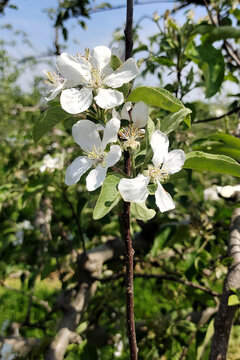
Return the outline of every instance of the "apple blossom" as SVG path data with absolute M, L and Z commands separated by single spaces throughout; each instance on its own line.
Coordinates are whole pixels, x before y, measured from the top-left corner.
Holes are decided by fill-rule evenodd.
M 135 140 L 144 136 L 145 130 L 141 128 L 145 127 L 148 121 L 148 106 L 143 102 L 137 102 L 134 106 L 128 101 L 124 106 L 121 112 L 121 119 L 129 120 L 129 124 L 127 127 L 123 128 L 119 131 L 119 135 L 122 139 L 126 140 L 124 144 L 124 148 L 132 147 L 132 149 L 136 149 L 139 145 L 139 142 Z
M 149 165 L 147 171 L 133 179 L 121 179 L 119 183 L 119 191 L 125 201 L 130 202 L 144 202 L 147 198 L 149 194 L 148 185 L 151 180 L 157 187 L 155 194 L 156 205 L 158 206 L 161 212 L 169 211 L 175 208 L 175 205 L 169 193 L 165 190 L 161 184 L 167 180 L 169 175 L 173 174 L 180 171 L 185 161 L 185 153 L 179 149 L 168 152 L 169 141 L 167 135 L 156 129 L 151 138 L 151 145 L 153 152 L 153 156 L 152 161 L 153 165 Z
M 110 66 L 111 50 L 105 46 L 97 46 L 92 51 L 86 50 L 84 56 L 80 56 L 74 57 L 66 53 L 62 53 L 57 59 L 57 67 L 61 76 L 48 74 L 51 81 L 48 81 L 53 88 L 49 100 L 53 99 L 61 91 L 60 101 L 62 108 L 67 112 L 71 114 L 77 114 L 85 111 L 90 107 L 94 99 L 99 107 L 105 109 L 109 109 L 122 104 L 124 100 L 123 94 L 116 89 L 129 82 L 137 76 L 139 71 L 135 59 L 130 58 L 122 64 L 119 68 L 114 71 Z
M 121 149 L 119 145 L 111 145 L 109 152 L 105 152 L 107 144 L 117 141 L 118 132 L 120 125 L 119 119 L 113 118 L 106 124 L 105 128 L 88 120 L 80 120 L 73 126 L 72 131 L 73 137 L 75 141 L 82 149 L 86 155 L 77 157 L 67 169 L 65 177 L 65 183 L 68 185 L 72 185 L 79 181 L 82 175 L 86 172 L 93 166 L 95 167 L 88 175 L 86 179 L 87 190 L 92 191 L 96 189 L 102 185 L 106 175 L 108 168 L 116 164 L 119 160 L 121 156 Z M 99 133 L 103 129 L 103 136 L 101 140 Z

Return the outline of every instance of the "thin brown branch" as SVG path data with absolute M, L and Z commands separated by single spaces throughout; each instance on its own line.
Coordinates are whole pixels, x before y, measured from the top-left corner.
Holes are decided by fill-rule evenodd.
M 192 125 L 199 123 L 209 122 L 219 120 L 234 113 L 238 113 L 236 112 L 240 111 L 240 106 L 237 107 L 222 115 L 215 117 L 213 117 L 205 119 L 198 120 L 194 122 L 193 123 Z
M 73 217 L 76 223 L 78 230 L 78 234 L 82 243 L 83 248 L 83 252 L 86 253 L 86 250 L 84 238 L 83 236 L 81 224 L 78 216 L 71 201 L 70 201 L 68 197 L 65 188 L 63 191 L 63 196 L 72 212 Z
M 152 274 L 134 273 L 134 278 L 156 279 L 161 280 L 166 280 L 176 282 L 187 286 L 196 289 L 200 290 L 212 296 L 220 297 L 222 295 L 218 293 L 201 285 L 179 278 L 173 275 L 165 274 Z M 119 273 L 108 277 L 100 278 L 95 279 L 101 282 L 109 282 L 107 281 L 117 280 L 124 277 L 124 273 Z

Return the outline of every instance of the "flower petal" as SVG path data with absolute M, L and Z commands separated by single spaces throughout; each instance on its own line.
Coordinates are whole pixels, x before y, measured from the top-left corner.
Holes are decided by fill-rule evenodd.
M 60 98 L 60 102 L 63 109 L 67 112 L 71 114 L 77 114 L 83 112 L 89 108 L 92 103 L 93 99 L 92 90 L 93 89 L 84 87 L 80 90 L 73 88 L 68 89 L 63 91 Z
M 85 151 L 89 152 L 93 151 L 94 145 L 97 149 L 101 147 L 101 141 L 98 130 L 98 126 L 96 124 L 89 120 L 80 120 L 73 126 L 72 130 L 72 134 L 75 142 Z
M 138 69 L 136 60 L 132 58 L 130 58 L 122 64 L 113 74 L 105 77 L 104 79 L 104 83 L 108 86 L 113 88 L 117 88 L 122 86 L 124 84 L 129 82 L 135 78 L 139 73 L 139 69 Z
M 57 59 L 56 63 L 58 68 L 61 75 L 68 80 L 69 80 L 73 81 L 72 86 L 82 85 L 89 82 L 91 78 L 90 66 L 89 68 L 86 64 L 87 63 L 82 63 L 78 60 L 72 56 L 66 53 L 62 53 Z
M 121 149 L 119 145 L 112 145 L 110 148 L 110 150 L 106 156 L 104 160 L 107 168 L 112 166 L 116 164 L 120 159 L 121 157 Z
M 90 53 L 90 58 L 89 60 L 93 68 L 100 71 L 101 72 L 103 68 L 109 64 L 110 62 L 111 55 L 111 51 L 108 47 L 104 46 L 96 46 Z
M 123 107 L 121 113 L 121 119 L 124 119 L 130 121 L 129 111 L 130 111 L 132 107 L 132 103 L 130 102 L 126 102 Z
M 147 187 L 148 184 L 150 180 L 151 179 L 141 174 L 136 177 L 137 178 L 131 179 L 127 179 L 125 178 L 120 180 L 118 187 L 120 193 L 124 200 L 124 201 L 129 202 L 144 202 L 147 198 L 149 193 Z
M 152 161 L 155 166 L 158 166 L 163 163 L 163 162 L 165 158 L 168 153 L 168 149 L 169 143 L 167 135 L 158 130 L 156 130 L 153 134 L 151 138 L 151 145 L 153 152 L 153 156 Z
M 160 183 L 159 181 L 158 183 L 158 187 L 155 193 L 156 204 L 161 212 L 165 212 L 171 210 L 175 208 L 175 205 L 170 195 L 163 187 Z
M 112 118 L 111 120 L 107 122 L 104 132 L 103 137 L 102 143 L 102 147 L 103 151 L 105 149 L 107 144 L 112 142 L 116 142 L 118 138 L 118 131 L 120 127 L 120 120 L 119 120 L 116 118 Z
M 93 165 L 94 162 L 95 161 L 84 156 L 80 156 L 76 158 L 67 169 L 65 176 L 65 181 L 66 185 L 72 185 L 79 181 L 79 180 L 84 173 Z
M 144 128 L 148 121 L 148 107 L 144 102 L 140 101 L 141 102 L 136 103 L 133 108 L 131 114 L 134 127 L 139 128 Z
M 65 81 L 63 82 L 59 85 L 51 90 L 51 92 L 49 96 L 44 98 L 47 100 L 45 101 L 50 101 L 52 100 L 64 89 L 65 85 Z
M 173 174 L 179 172 L 182 168 L 183 165 L 185 161 L 185 154 L 183 150 L 179 149 L 171 151 L 166 155 L 162 169 L 167 171 L 168 174 Z
M 122 93 L 116 90 L 108 89 L 98 89 L 97 94 L 98 95 L 94 98 L 98 106 L 99 106 L 104 109 L 110 109 L 117 106 L 122 104 L 124 100 L 124 97 Z
M 89 191 L 93 191 L 95 190 L 102 185 L 106 176 L 107 171 L 107 167 L 102 167 L 100 163 L 95 169 L 91 170 L 86 179 L 87 189 Z

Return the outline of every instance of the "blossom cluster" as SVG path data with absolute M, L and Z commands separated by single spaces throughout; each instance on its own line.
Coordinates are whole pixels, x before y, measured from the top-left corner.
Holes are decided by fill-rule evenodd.
M 167 135 L 158 130 L 153 131 L 150 141 L 152 156 L 151 163 L 146 165 L 133 179 L 124 175 L 122 170 L 115 166 L 121 159 L 123 151 L 129 150 L 134 157 L 141 147 L 141 142 L 145 135 L 145 128 L 148 122 L 149 116 L 148 106 L 143 102 L 132 103 L 128 102 L 124 103 L 124 95 L 120 88 L 135 79 L 139 72 L 136 61 L 132 58 L 125 61 L 115 70 L 111 66 L 112 53 L 110 49 L 104 46 L 99 46 L 90 51 L 86 49 L 84 55 L 72 56 L 66 53 L 61 54 L 57 60 L 58 74 L 46 72 L 48 78 L 45 82 L 49 87 L 50 94 L 46 99 L 51 100 L 60 94 L 60 104 L 65 111 L 71 114 L 77 114 L 86 112 L 86 118 L 80 120 L 73 125 L 72 131 L 73 139 L 80 147 L 82 151 L 81 155 L 76 158 L 67 169 L 65 177 L 65 184 L 70 185 L 77 183 L 84 174 L 88 172 L 86 179 L 86 186 L 88 191 L 93 191 L 102 186 L 109 169 L 121 172 L 122 177 L 119 182 L 118 189 L 124 201 L 140 203 L 145 202 L 149 194 L 149 184 L 153 184 L 156 204 L 161 212 L 174 209 L 175 205 L 170 195 L 161 185 L 168 180 L 169 176 L 181 170 L 185 160 L 185 154 L 181 149 L 168 152 L 169 143 Z M 92 108 L 103 114 L 101 120 L 91 121 L 88 115 Z

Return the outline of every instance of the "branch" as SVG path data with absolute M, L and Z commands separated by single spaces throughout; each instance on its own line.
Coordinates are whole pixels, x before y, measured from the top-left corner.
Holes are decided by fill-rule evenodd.
M 230 237 L 228 253 L 229 257 L 233 258 L 233 262 L 229 268 L 227 276 L 224 283 L 222 296 L 220 302 L 219 310 L 215 318 L 214 329 L 214 334 L 212 343 L 210 356 L 209 359 L 212 360 L 226 360 L 228 347 L 229 337 L 235 313 L 239 306 L 228 306 L 228 301 L 229 297 L 232 293 L 231 288 L 240 289 L 240 208 L 235 208 L 232 214 L 230 233 Z
M 240 106 L 236 107 L 238 108 L 233 109 L 227 113 L 224 114 L 217 117 L 213 117 L 205 119 L 195 121 L 192 125 L 199 123 L 210 122 L 210 121 L 214 121 L 224 118 L 226 116 L 230 115 L 234 113 L 238 113 L 236 112 L 240 111 Z
M 219 297 L 221 295 L 220 294 L 210 289 L 206 288 L 203 286 L 177 277 L 173 275 L 166 274 L 162 274 L 156 275 L 158 274 L 152 274 L 134 273 L 134 278 L 156 279 L 161 280 L 166 280 L 175 282 L 194 288 L 202 291 L 210 295 Z M 124 277 L 124 273 L 120 273 L 107 277 L 101 278 L 97 278 L 95 279 L 101 282 L 107 282 L 112 280 L 116 280 Z

